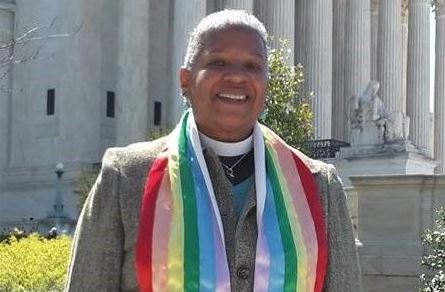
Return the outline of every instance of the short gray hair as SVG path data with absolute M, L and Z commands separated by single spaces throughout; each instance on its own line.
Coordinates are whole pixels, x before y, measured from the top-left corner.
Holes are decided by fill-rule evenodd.
M 237 10 L 225 9 L 208 15 L 201 20 L 191 33 L 188 44 L 184 61 L 183 67 L 190 70 L 195 61 L 197 56 L 202 48 L 205 37 L 212 33 L 223 30 L 230 27 L 240 27 L 245 28 L 257 33 L 261 38 L 266 49 L 267 32 L 262 22 L 257 19 L 254 15 L 250 14 L 244 10 Z

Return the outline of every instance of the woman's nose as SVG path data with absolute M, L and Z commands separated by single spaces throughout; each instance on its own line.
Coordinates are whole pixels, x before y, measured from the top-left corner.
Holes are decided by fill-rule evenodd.
M 224 81 L 228 81 L 236 83 L 240 83 L 245 81 L 247 77 L 247 73 L 245 69 L 240 66 L 228 66 L 226 69 L 226 70 L 223 77 Z

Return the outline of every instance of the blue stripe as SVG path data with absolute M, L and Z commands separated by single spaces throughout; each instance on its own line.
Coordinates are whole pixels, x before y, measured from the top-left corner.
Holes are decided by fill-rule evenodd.
M 269 269 L 269 291 L 284 291 L 285 269 L 285 259 L 278 221 L 277 215 L 275 211 L 274 193 L 268 176 L 266 179 L 266 199 L 263 217 L 263 224 L 269 249 L 270 266 Z
M 199 291 L 215 291 L 216 287 L 215 286 L 216 281 L 215 270 L 214 247 L 213 230 L 212 222 L 211 207 L 210 197 L 205 182 L 204 177 L 201 170 L 195 153 L 191 145 L 190 136 L 187 132 L 188 143 L 189 147 L 187 152 L 188 160 L 190 163 L 192 176 L 194 181 L 196 198 L 199 241 L 199 258 L 200 262 L 199 266 L 200 272 L 200 284 Z

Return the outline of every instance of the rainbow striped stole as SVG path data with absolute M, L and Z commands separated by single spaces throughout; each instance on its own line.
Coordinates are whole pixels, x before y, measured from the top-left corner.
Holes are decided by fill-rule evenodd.
M 168 149 L 160 154 L 154 161 L 148 174 L 142 200 L 135 260 L 137 278 L 140 291 L 230 291 L 230 278 L 225 249 L 223 227 L 209 175 L 202 152 L 196 125 L 193 118 L 193 114 L 190 110 L 182 118 L 180 123 L 171 136 L 172 140 L 168 144 Z M 257 220 L 258 234 L 256 251 L 254 285 L 254 291 L 297 291 L 301 292 L 322 291 L 326 272 L 328 251 L 323 209 L 315 180 L 312 174 L 293 149 L 285 144 L 279 137 L 266 127 L 257 124 L 254 129 L 255 183 L 257 199 Z

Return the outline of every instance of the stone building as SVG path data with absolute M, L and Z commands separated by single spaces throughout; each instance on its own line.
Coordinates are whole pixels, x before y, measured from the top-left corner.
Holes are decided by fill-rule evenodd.
M 73 183 L 80 167 L 99 162 L 106 148 L 144 140 L 149 129 L 174 125 L 182 111 L 182 101 L 179 94 L 177 69 L 181 66 L 189 30 L 205 15 L 226 7 L 244 9 L 257 15 L 265 24 L 271 35 L 289 40 L 294 53 L 292 60 L 305 66 L 306 89 L 314 92 L 313 102 L 315 139 L 334 139 L 349 142 L 348 101 L 353 96 L 361 96 L 371 80 L 380 81 L 379 95 L 388 110 L 401 112 L 409 118 L 409 138 L 414 146 L 438 161 L 437 173 L 444 173 L 445 132 L 445 5 L 443 0 L 435 0 L 436 43 L 430 39 L 431 0 L 425 0 L 218 0 L 75 0 L 42 0 L 38 1 L 0 0 L 0 57 L 0 222 L 24 222 L 32 218 L 44 218 L 50 211 L 54 202 L 57 177 L 54 172 L 56 163 L 64 162 L 64 173 L 61 185 L 66 213 L 77 218 Z M 431 46 L 435 46 L 435 88 L 430 88 Z M 434 95 L 434 119 L 429 111 L 430 95 Z M 16 41 L 14 46 L 5 45 Z

